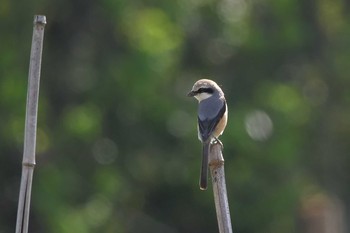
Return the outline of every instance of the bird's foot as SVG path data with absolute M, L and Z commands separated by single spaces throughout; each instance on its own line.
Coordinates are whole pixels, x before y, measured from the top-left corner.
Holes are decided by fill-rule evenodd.
M 215 136 L 211 143 L 214 144 L 220 144 L 222 150 L 224 148 L 223 143 L 216 137 Z

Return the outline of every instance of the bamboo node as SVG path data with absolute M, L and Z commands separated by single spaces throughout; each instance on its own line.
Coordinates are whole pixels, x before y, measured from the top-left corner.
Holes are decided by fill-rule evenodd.
M 28 167 L 35 167 L 36 164 L 35 163 L 23 162 L 22 165 Z

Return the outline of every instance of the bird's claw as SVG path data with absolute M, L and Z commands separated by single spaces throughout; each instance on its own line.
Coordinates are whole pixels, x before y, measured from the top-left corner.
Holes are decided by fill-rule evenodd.
M 222 150 L 224 148 L 223 143 L 216 137 L 214 137 L 213 141 L 210 143 L 215 144 L 220 144 Z

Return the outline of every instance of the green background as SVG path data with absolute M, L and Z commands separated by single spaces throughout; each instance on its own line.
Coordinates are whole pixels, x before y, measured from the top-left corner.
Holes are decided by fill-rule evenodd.
M 63 233 L 108 232 L 126 233 L 149 232 L 218 232 L 211 184 L 207 192 L 199 191 L 198 182 L 201 154 L 201 147 L 196 130 L 196 101 L 185 96 L 195 82 L 199 78 L 210 78 L 216 81 L 225 92 L 229 110 L 229 123 L 223 136 L 226 176 L 232 221 L 235 233 L 312 232 L 310 226 L 323 228 L 323 212 L 339 220 L 335 225 L 341 229 L 350 200 L 350 143 L 350 78 L 350 27 L 349 2 L 336 0 L 181 0 L 177 1 L 81 0 L 24 1 L 0 0 L 0 233 L 14 232 L 21 171 L 27 81 L 33 18 L 34 14 L 45 14 L 48 22 L 45 32 L 38 119 L 37 164 L 34 174 L 29 232 Z

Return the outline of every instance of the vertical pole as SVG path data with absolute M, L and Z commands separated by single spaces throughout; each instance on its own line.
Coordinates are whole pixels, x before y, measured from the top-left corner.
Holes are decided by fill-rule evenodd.
M 18 206 L 16 226 L 16 233 L 27 233 L 29 220 L 30 203 L 32 180 L 35 163 L 36 134 L 37 128 L 37 119 L 38 105 L 39 89 L 42 53 L 44 30 L 46 22 L 46 17 L 42 15 L 34 15 L 34 21 L 32 43 L 29 68 L 26 113 L 25 123 L 24 144 L 22 167 L 22 173 Z
M 222 153 L 222 146 L 219 142 L 211 145 L 210 153 L 209 158 L 209 168 L 210 168 L 213 187 L 214 198 L 215 204 L 218 223 L 220 233 L 232 233 L 232 228 L 228 200 L 226 186 L 224 166 L 224 161 Z

